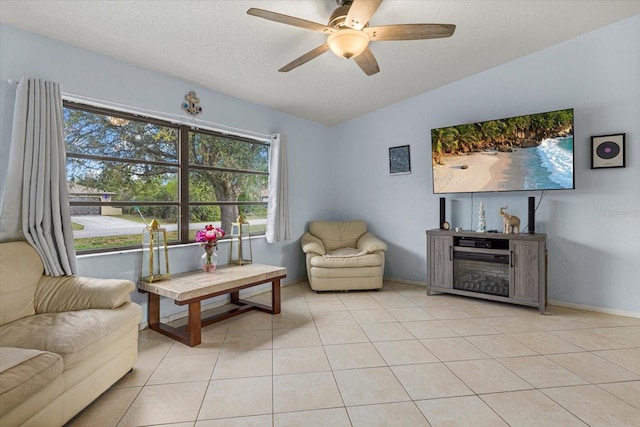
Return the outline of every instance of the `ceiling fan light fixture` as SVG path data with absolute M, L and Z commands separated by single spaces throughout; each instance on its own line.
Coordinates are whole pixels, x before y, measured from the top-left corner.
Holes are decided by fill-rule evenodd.
M 365 51 L 369 43 L 369 36 L 365 33 L 361 31 L 347 28 L 344 28 L 328 36 L 327 41 L 328 44 L 333 53 L 340 57 L 343 57 L 348 59 L 356 57 Z

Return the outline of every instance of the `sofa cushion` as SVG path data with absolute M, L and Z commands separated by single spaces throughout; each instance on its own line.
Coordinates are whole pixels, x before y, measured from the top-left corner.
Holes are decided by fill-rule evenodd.
M 0 342 L 7 346 L 23 348 L 30 348 L 57 353 L 63 357 L 66 370 L 88 357 L 91 352 L 91 345 L 112 332 L 133 318 L 139 320 L 140 310 L 130 310 L 131 303 L 127 303 L 117 309 L 94 309 L 57 313 L 49 313 L 39 314 L 20 319 L 0 327 Z
M 309 224 L 309 232 L 322 240 L 325 246 L 326 250 L 333 250 L 344 247 L 355 247 L 358 240 L 361 236 L 367 232 L 367 225 L 365 221 L 359 220 L 353 221 L 336 222 L 320 221 L 314 221 Z
M 363 267 L 373 267 L 380 266 L 383 262 L 382 257 L 376 253 L 357 256 L 337 257 L 325 256 L 315 256 L 310 258 L 310 266 L 314 267 L 329 268 Z
M 63 373 L 63 360 L 61 356 L 50 352 L 28 349 L 5 347 L 0 347 L 0 415 L 15 407 L 53 381 Z
M 44 266 L 38 253 L 25 241 L 0 243 L 0 325 L 35 314 L 34 297 L 37 284 L 44 271 Z
M 63 276 L 59 277 L 41 276 L 35 295 L 35 309 L 38 314 L 100 308 L 116 308 L 130 301 L 130 293 L 135 290 L 135 284 L 129 280 L 113 279 L 99 279 L 77 276 Z

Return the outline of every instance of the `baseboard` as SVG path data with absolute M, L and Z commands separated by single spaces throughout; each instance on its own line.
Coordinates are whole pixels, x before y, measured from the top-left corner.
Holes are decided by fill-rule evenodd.
M 569 308 L 601 313 L 627 317 L 640 318 L 640 312 L 635 312 L 623 310 L 607 308 L 595 306 L 579 304 L 570 303 L 561 301 L 552 300 L 548 300 L 548 305 L 550 305 Z
M 426 282 L 416 281 L 405 279 L 389 277 L 383 277 L 383 282 L 389 282 L 408 285 L 418 286 L 425 287 L 427 286 Z M 295 280 L 297 281 L 291 282 L 291 284 L 295 284 L 308 281 L 308 277 L 304 277 L 306 278 Z
M 383 281 L 388 282 L 417 286 L 426 287 L 427 283 L 426 282 L 409 280 L 405 279 L 389 277 L 385 277 L 384 276 Z
M 225 298 L 206 304 L 204 304 L 200 307 L 202 312 L 220 307 L 229 303 L 231 297 L 227 296 Z M 188 311 L 186 308 L 185 311 L 181 311 L 167 316 L 160 319 L 160 323 L 168 323 L 180 319 L 188 317 Z M 255 291 L 242 294 L 242 298 L 250 298 L 267 292 L 271 292 L 271 287 L 265 287 L 267 288 L 255 290 Z M 288 286 L 296 285 L 306 281 L 306 277 L 297 279 L 284 283 L 281 283 L 281 288 L 285 288 Z M 139 331 L 148 328 L 148 322 L 139 323 Z
M 305 282 L 309 281 L 308 280 L 306 276 L 300 278 L 292 280 L 282 284 L 282 287 L 288 287 L 286 286 L 296 285 Z

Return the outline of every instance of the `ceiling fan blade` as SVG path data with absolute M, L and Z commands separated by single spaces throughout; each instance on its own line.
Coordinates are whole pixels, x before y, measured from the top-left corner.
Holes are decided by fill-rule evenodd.
M 356 57 L 354 59 L 360 68 L 369 76 L 378 73 L 380 70 L 377 62 L 375 57 L 368 47 L 365 51 Z
M 322 32 L 329 34 L 337 31 L 336 29 L 314 22 L 295 17 L 261 9 L 253 8 L 247 9 L 247 14 L 263 18 L 269 20 L 294 26 L 305 29 Z
M 302 65 L 311 60 L 315 58 L 330 49 L 327 43 L 324 44 L 310 51 L 291 62 L 277 71 L 282 72 L 287 72 Z
M 377 9 L 382 1 L 383 0 L 354 0 L 350 7 L 344 24 L 349 27 L 358 30 L 363 29 Z
M 426 39 L 444 38 L 452 36 L 455 30 L 456 26 L 452 24 L 400 24 L 398 25 L 391 25 L 365 28 L 362 30 L 370 36 L 371 41 L 415 40 Z

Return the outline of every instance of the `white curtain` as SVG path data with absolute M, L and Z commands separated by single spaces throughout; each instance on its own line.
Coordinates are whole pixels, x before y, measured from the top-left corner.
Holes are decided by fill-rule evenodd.
M 40 253 L 47 275 L 56 276 L 76 274 L 77 270 L 71 223 L 66 180 L 66 160 L 61 90 L 58 83 L 35 79 L 22 78 L 17 87 L 5 193 L 0 208 L 0 242 L 26 240 Z
M 269 187 L 268 208 L 266 228 L 266 242 L 273 243 L 290 240 L 289 202 L 288 193 L 288 165 L 286 144 L 279 133 L 271 136 L 269 175 Z

